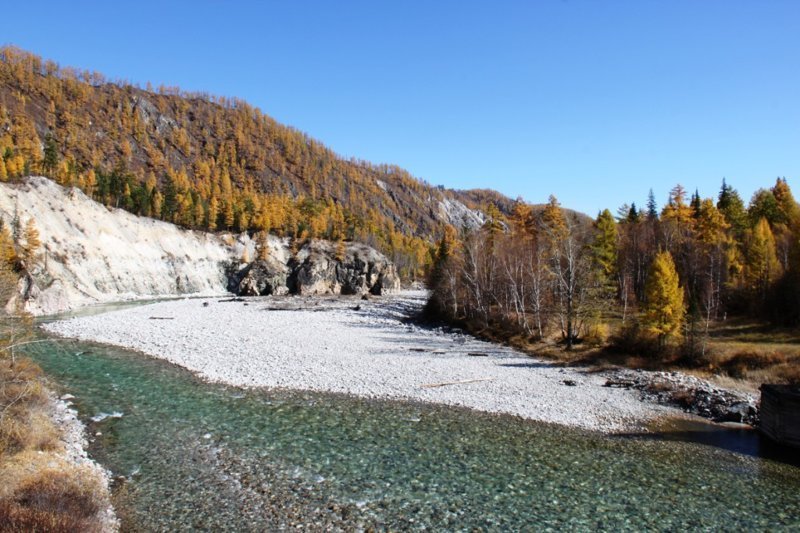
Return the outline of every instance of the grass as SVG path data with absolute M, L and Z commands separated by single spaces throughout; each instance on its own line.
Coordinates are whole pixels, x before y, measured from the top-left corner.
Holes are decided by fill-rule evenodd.
M 719 324 L 710 330 L 708 344 L 708 370 L 713 373 L 720 374 L 753 383 L 800 383 L 800 335 L 799 331 L 774 328 L 761 324 L 744 321 L 731 321 Z
M 732 319 L 711 324 L 703 353 L 690 356 L 683 352 L 678 338 L 667 350 L 659 352 L 653 343 L 634 334 L 625 336 L 619 320 L 615 319 L 608 323 L 594 328 L 583 342 L 575 345 L 571 351 L 566 351 L 556 333 L 543 340 L 534 340 L 521 335 L 511 327 L 496 324 L 480 329 L 464 324 L 466 328 L 484 339 L 507 344 L 530 354 L 547 358 L 565 365 L 589 365 L 598 369 L 618 366 L 651 370 L 680 370 L 712 380 L 719 386 L 754 391 L 763 383 L 800 383 L 800 330 L 775 328 L 767 324 L 739 319 Z
M 30 360 L 20 359 L 13 365 L 7 360 L 0 360 L 0 531 L 95 532 L 103 529 L 99 513 L 108 505 L 104 482 L 96 472 L 88 467 L 77 465 L 65 459 L 63 443 L 59 440 L 59 431 L 51 417 L 51 400 L 44 384 L 41 369 Z

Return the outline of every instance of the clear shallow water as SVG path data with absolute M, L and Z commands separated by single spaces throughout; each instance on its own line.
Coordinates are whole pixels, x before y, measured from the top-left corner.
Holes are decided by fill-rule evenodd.
M 526 529 L 757 529 L 800 529 L 800 468 L 700 444 L 633 437 L 608 437 L 514 418 L 418 404 L 370 401 L 316 393 L 249 391 L 201 382 L 183 369 L 124 350 L 87 343 L 60 341 L 31 346 L 31 354 L 74 400 L 91 433 L 100 432 L 90 448 L 93 456 L 123 479 L 115 485 L 115 502 L 126 529 L 169 531 L 190 529 L 256 531 L 297 523 L 337 529 L 375 526 L 379 529 L 515 530 Z

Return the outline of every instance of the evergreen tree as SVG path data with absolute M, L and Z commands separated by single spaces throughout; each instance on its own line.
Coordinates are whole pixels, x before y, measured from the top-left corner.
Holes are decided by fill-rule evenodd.
M 785 222 L 784 216 L 772 191 L 767 189 L 759 189 L 752 197 L 748 210 L 748 214 L 751 227 L 755 227 L 761 219 L 765 219 L 771 225 Z
M 700 216 L 701 204 L 701 200 L 698 189 L 696 189 L 694 194 L 693 194 L 691 202 L 691 206 L 693 211 L 693 216 L 696 218 Z
M 633 223 L 638 223 L 641 219 L 641 212 L 637 210 L 635 202 L 630 205 L 631 206 L 626 218 L 626 222 Z
M 652 189 L 650 189 L 648 194 L 648 198 L 646 206 L 646 216 L 649 221 L 653 221 L 658 219 L 658 212 L 657 203 Z
M 44 154 L 43 155 L 42 168 L 45 173 L 51 176 L 54 174 L 58 166 L 59 160 L 58 146 L 55 140 L 51 134 L 47 134 L 45 138 Z
M 728 223 L 737 239 L 741 240 L 748 225 L 748 216 L 743 201 L 737 191 L 727 184 L 725 179 L 723 179 L 722 186 L 718 198 L 717 207 Z

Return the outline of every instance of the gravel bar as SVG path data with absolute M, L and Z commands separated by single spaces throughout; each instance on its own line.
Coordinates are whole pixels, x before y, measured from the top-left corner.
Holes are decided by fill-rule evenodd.
M 245 387 L 263 387 L 343 393 L 372 398 L 404 399 L 467 407 L 487 412 L 511 414 L 538 421 L 554 423 L 611 433 L 641 428 L 651 419 L 676 410 L 641 402 L 635 391 L 604 386 L 607 378 L 601 373 L 589 373 L 579 369 L 563 368 L 516 351 L 449 330 L 423 327 L 407 320 L 423 307 L 426 295 L 423 291 L 409 291 L 365 301 L 352 297 L 274 297 L 250 298 L 243 302 L 214 299 L 172 300 L 90 316 L 77 317 L 45 324 L 44 328 L 61 336 L 109 344 L 133 349 L 187 368 L 207 380 Z M 154 316 L 171 318 L 167 320 L 151 320 Z

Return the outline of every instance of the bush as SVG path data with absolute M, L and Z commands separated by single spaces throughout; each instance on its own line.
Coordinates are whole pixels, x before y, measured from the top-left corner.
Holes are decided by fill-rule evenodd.
M 605 344 L 611 335 L 611 328 L 607 323 L 601 322 L 597 322 L 590 325 L 586 328 L 586 332 L 583 338 L 583 341 L 592 346 L 600 346 Z
M 102 528 L 91 520 L 83 518 L 60 514 L 56 514 L 46 511 L 27 508 L 10 501 L 0 501 L 0 522 L 2 531 L 13 532 L 45 532 L 62 533 L 87 532 L 91 533 L 102 531 Z
M 641 329 L 639 322 L 632 321 L 618 330 L 618 332 L 609 339 L 608 350 L 624 354 L 639 356 L 647 354 L 657 354 L 662 355 L 662 350 L 659 346 L 658 339 L 652 335 L 649 335 Z
M 51 453 L 23 452 L 6 461 L 0 471 L 0 530 L 8 531 L 100 531 L 98 514 L 107 504 L 102 493 L 103 481 L 95 472 L 86 467 L 76 466 Z
M 41 369 L 31 361 L 22 359 L 12 365 L 9 361 L 0 361 L 0 486 L 0 531 L 94 532 L 103 529 L 99 513 L 108 504 L 103 479 L 90 468 L 76 465 L 63 457 L 58 429 L 52 419 L 50 397 L 41 380 Z

